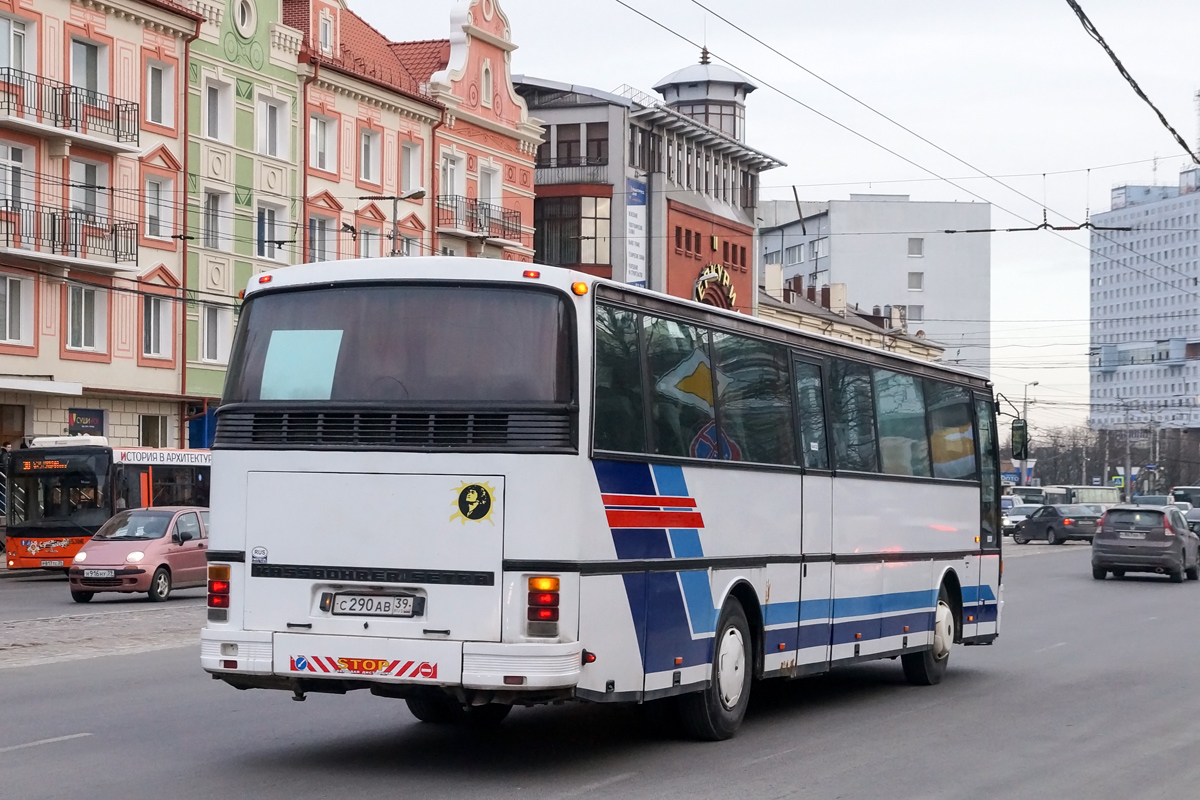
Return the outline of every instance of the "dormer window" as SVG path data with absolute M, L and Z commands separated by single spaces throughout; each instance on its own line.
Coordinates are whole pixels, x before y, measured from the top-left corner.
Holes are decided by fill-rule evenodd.
M 329 16 L 322 15 L 319 25 L 319 43 L 321 51 L 327 54 L 331 52 L 333 48 L 333 21 Z

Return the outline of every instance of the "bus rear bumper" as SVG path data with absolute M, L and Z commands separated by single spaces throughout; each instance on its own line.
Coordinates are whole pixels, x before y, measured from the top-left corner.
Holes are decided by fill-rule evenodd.
M 579 682 L 582 666 L 582 646 L 578 643 L 493 643 L 467 642 L 463 645 L 462 683 L 465 688 L 502 690 L 573 687 Z

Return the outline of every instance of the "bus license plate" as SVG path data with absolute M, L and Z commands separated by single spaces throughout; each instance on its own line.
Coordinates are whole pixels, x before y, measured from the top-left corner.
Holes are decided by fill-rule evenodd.
M 83 572 L 83 578 L 110 578 L 115 577 L 115 570 L 111 569 L 85 569 Z
M 357 615 L 410 617 L 414 616 L 414 596 L 392 596 L 349 594 L 335 594 L 331 610 L 334 615 Z
M 43 560 L 39 563 L 42 568 L 59 567 L 64 567 L 64 560 Z

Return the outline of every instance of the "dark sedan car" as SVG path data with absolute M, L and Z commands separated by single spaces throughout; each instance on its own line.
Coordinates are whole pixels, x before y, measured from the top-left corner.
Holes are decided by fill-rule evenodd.
M 1109 571 L 1119 578 L 1129 571 L 1166 573 L 1173 582 L 1182 582 L 1185 576 L 1193 580 L 1200 579 L 1200 538 L 1190 528 L 1182 513 L 1172 506 L 1137 506 L 1127 505 L 1110 508 L 1092 541 L 1092 566 L 1094 579 L 1103 580 Z
M 1096 506 L 1075 504 L 1043 505 L 1018 524 L 1013 532 L 1013 541 L 1018 544 L 1025 544 L 1032 540 L 1044 540 L 1049 544 L 1060 544 L 1071 539 L 1091 540 L 1096 530 L 1096 524 L 1101 515 Z

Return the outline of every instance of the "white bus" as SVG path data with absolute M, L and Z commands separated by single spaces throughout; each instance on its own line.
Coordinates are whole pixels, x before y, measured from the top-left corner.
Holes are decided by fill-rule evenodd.
M 999 476 L 992 391 L 985 379 L 935 365 L 775 326 L 756 319 L 555 268 L 442 256 L 301 265 L 258 276 L 245 295 L 215 437 L 208 621 L 202 636 L 202 668 L 235 687 L 340 693 L 356 689 L 405 700 L 421 721 L 500 720 L 512 706 L 564 700 L 631 703 L 676 695 L 684 730 L 699 738 L 725 739 L 739 727 L 755 679 L 809 675 L 872 659 L 899 657 L 911 683 L 938 683 L 954 643 L 989 644 L 998 636 L 1001 592 Z

